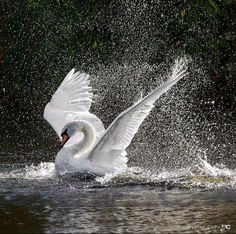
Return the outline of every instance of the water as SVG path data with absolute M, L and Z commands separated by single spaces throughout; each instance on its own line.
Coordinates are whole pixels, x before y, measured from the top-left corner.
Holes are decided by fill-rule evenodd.
M 236 171 L 228 169 L 222 165 L 212 166 L 204 159 L 199 158 L 199 163 L 193 168 L 183 168 L 177 171 L 151 171 L 138 167 L 129 167 L 126 171 L 107 174 L 102 177 L 97 177 L 93 174 L 86 173 L 74 174 L 69 174 L 62 176 L 57 175 L 54 167 L 54 163 L 48 162 L 27 166 L 20 164 L 9 164 L 1 165 L 0 182 L 0 201 L 1 219 L 0 232 L 29 233 L 35 232 L 54 233 L 71 233 L 75 232 L 100 233 L 140 232 L 163 233 L 220 233 L 234 233 L 236 229 L 236 217 L 235 213 L 236 205 L 235 191 L 236 181 Z

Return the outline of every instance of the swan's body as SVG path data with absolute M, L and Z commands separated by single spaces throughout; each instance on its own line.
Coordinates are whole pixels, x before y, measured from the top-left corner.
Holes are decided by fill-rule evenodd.
M 172 70 L 172 73 L 167 81 L 148 95 L 120 114 L 117 117 L 106 130 L 98 117 L 89 112 L 92 100 L 92 95 L 87 74 L 76 72 L 72 69 L 68 74 L 45 108 L 44 113 L 44 117 L 51 125 L 61 140 L 61 134 L 66 128 L 70 138 L 58 153 L 55 161 L 58 171 L 63 174 L 69 172 L 86 171 L 93 172 L 97 174 L 103 174 L 114 171 L 117 169 L 123 169 L 127 167 L 127 161 L 125 149 L 127 148 L 142 122 L 152 109 L 156 100 L 182 78 L 186 75 L 186 64 L 181 60 L 176 62 Z

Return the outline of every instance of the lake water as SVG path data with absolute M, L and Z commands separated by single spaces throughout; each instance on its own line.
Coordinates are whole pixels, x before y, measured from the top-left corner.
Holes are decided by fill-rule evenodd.
M 27 166 L 19 164 L 2 164 L 0 176 L 0 233 L 85 233 L 134 233 L 138 232 L 143 233 L 147 232 L 152 233 L 236 233 L 236 215 L 235 176 L 234 170 L 216 168 L 205 162 L 205 173 L 174 172 L 159 172 L 155 173 L 139 168 L 130 168 L 124 172 L 114 173 L 98 178 L 91 174 L 69 174 L 62 176 L 56 175 L 53 163 L 42 163 L 38 165 Z

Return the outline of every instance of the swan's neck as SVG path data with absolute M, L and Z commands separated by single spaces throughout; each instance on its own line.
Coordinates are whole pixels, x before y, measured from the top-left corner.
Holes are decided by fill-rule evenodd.
M 71 150 L 72 150 L 74 156 L 77 158 L 87 155 L 87 153 L 91 150 L 94 145 L 96 138 L 96 136 L 94 128 L 93 129 L 92 125 L 85 121 L 79 121 L 75 122 L 79 127 L 79 131 L 83 133 L 83 140 L 78 142 L 73 145 Z

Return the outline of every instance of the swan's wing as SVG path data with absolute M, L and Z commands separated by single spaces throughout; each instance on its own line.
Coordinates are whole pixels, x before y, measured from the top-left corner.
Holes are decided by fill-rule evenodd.
M 174 66 L 172 70 L 172 73 L 167 81 L 148 95 L 126 110 L 119 115 L 112 123 L 105 132 L 93 150 L 90 154 L 88 158 L 93 162 L 102 163 L 113 163 L 121 155 L 125 155 L 125 150 L 130 143 L 142 122 L 152 109 L 156 100 L 164 93 L 168 90 L 182 78 L 186 75 L 187 68 L 185 62 L 182 60 L 176 61 Z
M 104 132 L 104 128 L 102 123 L 100 119 L 94 115 L 89 112 L 92 100 L 92 93 L 91 88 L 89 85 L 89 75 L 85 73 L 76 72 L 73 68 L 67 75 L 57 90 L 52 97 L 50 102 L 46 106 L 44 112 L 44 117 L 54 129 L 60 138 L 62 127 L 63 129 L 64 125 L 70 122 L 80 120 L 85 120 L 89 122 L 94 126 L 97 136 L 99 136 Z

